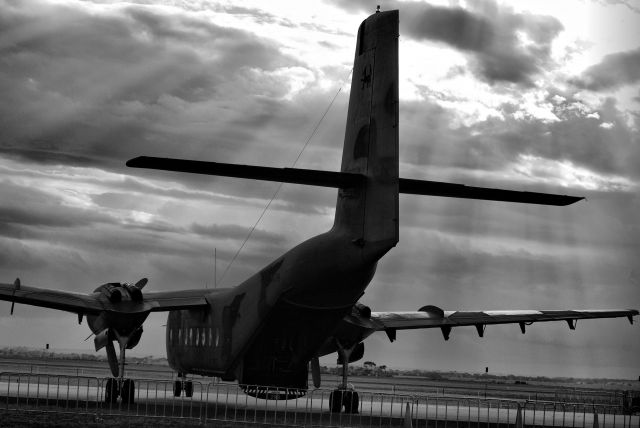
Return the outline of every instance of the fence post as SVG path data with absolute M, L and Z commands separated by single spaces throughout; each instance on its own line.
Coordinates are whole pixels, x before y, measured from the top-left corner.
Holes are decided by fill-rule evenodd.
M 521 405 L 520 403 L 517 403 L 517 412 L 516 417 L 515 428 L 523 428 L 522 412 Z
M 404 414 L 403 428 L 413 428 L 412 425 L 412 419 L 410 403 L 408 401 L 406 404 L 405 416 Z
M 599 424 L 598 415 L 594 407 L 594 413 L 593 428 L 599 428 Z

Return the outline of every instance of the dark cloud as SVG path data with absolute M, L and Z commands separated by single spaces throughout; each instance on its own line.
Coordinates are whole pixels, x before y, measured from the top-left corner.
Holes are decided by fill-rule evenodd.
M 597 91 L 603 91 L 612 89 L 616 89 L 622 86 L 633 84 L 640 81 L 640 48 L 634 50 L 612 54 L 605 56 L 600 63 L 592 66 L 585 70 L 579 78 L 572 81 L 577 87 Z
M 501 8 L 492 2 L 477 4 L 468 9 L 457 7 L 444 7 L 414 2 L 393 2 L 385 4 L 386 9 L 400 9 L 400 36 L 420 40 L 441 42 L 468 54 L 472 71 L 477 77 L 490 83 L 503 82 L 529 86 L 533 84 L 533 79 L 550 60 L 551 43 L 563 29 L 562 25 L 555 17 L 522 13 L 516 13 L 507 8 Z M 369 10 L 370 2 L 334 1 L 339 5 L 349 10 Z M 520 35 L 527 36 L 527 44 L 519 39 Z
M 28 5 L 20 3 L 4 3 L 0 15 L 0 37 L 2 41 L 2 60 L 0 64 L 0 92 L 4 95 L 0 110 L 0 152 L 38 162 L 99 166 L 109 169 L 119 169 L 125 160 L 141 153 L 158 153 L 158 148 L 169 155 L 198 153 L 206 149 L 210 153 L 234 153 L 254 140 L 256 127 L 269 121 L 269 115 L 281 114 L 277 104 L 264 99 L 261 88 L 275 86 L 260 79 L 260 72 L 298 65 L 298 61 L 280 53 L 278 46 L 248 32 L 219 26 L 206 20 L 182 14 L 170 14 L 145 6 L 112 7 L 100 13 L 91 13 L 88 9 L 57 4 Z M 237 126 L 240 121 L 251 124 L 242 129 Z
M 480 52 L 493 43 L 496 36 L 495 29 L 491 22 L 486 18 L 461 8 L 438 7 L 425 4 L 420 7 L 403 5 L 402 10 L 402 22 L 406 21 L 402 27 L 404 36 L 414 38 L 419 40 L 423 39 L 443 42 L 461 50 L 467 51 Z M 405 12 L 405 6 L 409 6 L 409 10 Z
M 51 195 L 39 190 L 15 184 L 5 180 L 0 187 L 0 198 L 3 202 L 0 208 L 0 224 L 5 227 L 9 225 L 33 227 L 61 228 L 94 225 L 92 224 L 112 222 L 109 217 L 101 213 L 88 209 L 73 208 L 65 205 Z
M 592 111 L 586 108 L 574 94 L 549 88 L 545 103 L 558 119 L 551 121 L 535 117 L 523 116 L 520 105 L 504 104 L 499 108 L 503 118 L 490 117 L 466 126 L 450 126 L 457 121 L 458 115 L 455 110 L 441 107 L 436 101 L 404 102 L 400 109 L 405 125 L 401 130 L 401 159 L 419 170 L 424 170 L 427 166 L 456 168 L 461 171 L 500 171 L 508 165 L 516 163 L 524 156 L 534 156 L 545 160 L 569 161 L 574 165 L 599 174 L 614 175 L 628 179 L 632 182 L 640 181 L 640 172 L 637 167 L 640 160 L 640 139 L 636 129 L 626 120 L 626 115 L 613 98 L 606 99 Z M 494 187 L 505 186 L 510 187 L 509 183 L 493 183 Z M 561 101 L 553 97 L 562 94 Z M 449 177 L 451 181 L 461 177 Z M 425 175 L 423 178 L 438 179 Z M 602 123 L 610 124 L 603 128 Z

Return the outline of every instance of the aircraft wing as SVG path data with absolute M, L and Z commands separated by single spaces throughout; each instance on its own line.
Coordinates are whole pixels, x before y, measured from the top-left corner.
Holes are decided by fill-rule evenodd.
M 499 324 L 518 323 L 524 335 L 526 326 L 535 322 L 566 321 L 571 329 L 575 329 L 577 320 L 588 319 L 626 317 L 633 324 L 633 317 L 639 314 L 638 310 L 630 309 L 584 310 L 508 310 L 486 311 L 446 311 L 434 306 L 425 306 L 418 311 L 412 312 L 372 312 L 370 318 L 370 325 L 374 326 L 377 331 L 385 331 L 391 340 L 395 340 L 395 330 L 430 328 L 440 328 L 446 341 L 447 341 L 452 327 L 467 326 L 475 326 L 479 335 L 483 336 L 486 326 L 490 324 Z
M 0 300 L 4 300 L 12 302 L 44 307 L 71 312 L 79 312 L 87 314 L 96 314 L 103 310 L 103 308 L 99 301 L 95 296 L 49 289 L 45 289 L 23 286 L 16 280 L 17 284 L 6 284 L 0 283 Z
M 104 311 L 130 313 L 166 311 L 208 306 L 206 296 L 216 290 L 202 289 L 144 293 L 141 299 L 137 301 L 124 298 L 118 301 L 112 301 L 104 291 L 97 291 L 91 294 L 83 294 L 56 290 L 24 286 L 17 280 L 12 284 L 0 283 L 0 299 L 11 302 L 54 309 L 81 314 L 98 314 Z M 109 291 L 118 290 L 121 296 L 126 293 L 124 284 L 114 283 L 110 285 Z M 102 286 L 97 290 L 102 290 L 106 286 Z

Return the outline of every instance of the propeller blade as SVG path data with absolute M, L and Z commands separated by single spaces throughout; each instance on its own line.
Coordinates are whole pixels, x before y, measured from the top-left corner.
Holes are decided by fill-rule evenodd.
M 15 296 L 15 292 L 18 290 L 20 290 L 21 283 L 19 278 L 16 278 L 15 282 L 14 280 L 14 289 L 12 297 Z M 15 303 L 15 301 L 12 301 L 10 315 L 13 315 L 14 311 Z
M 148 280 L 147 278 L 143 278 L 136 282 L 135 287 L 141 289 L 147 284 Z
M 106 349 L 109 365 L 112 373 L 115 378 L 119 377 L 119 368 L 118 361 L 116 353 L 115 348 L 112 341 L 109 341 L 106 345 Z

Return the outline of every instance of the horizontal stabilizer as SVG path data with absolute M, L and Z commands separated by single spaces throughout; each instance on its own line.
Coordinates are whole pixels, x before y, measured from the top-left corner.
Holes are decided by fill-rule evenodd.
M 200 161 L 142 156 L 127 161 L 126 165 L 130 167 L 173 171 L 180 172 L 241 178 L 290 183 L 339 188 L 356 187 L 364 182 L 365 177 L 359 174 L 292 168 L 279 168 Z
M 270 181 L 338 188 L 346 188 L 363 186 L 367 179 L 364 175 L 355 173 L 326 171 L 294 168 L 280 168 L 201 161 L 158 157 L 140 156 L 130 160 L 125 164 L 130 167 L 172 171 Z M 469 186 L 459 184 L 431 181 L 399 178 L 399 193 L 497 201 L 560 206 L 570 205 L 585 198 L 571 196 L 532 192 L 507 190 Z
M 570 205 L 585 198 L 579 197 L 533 192 L 505 190 L 499 189 L 468 186 L 461 184 L 409 179 L 401 179 L 399 181 L 399 193 L 460 198 L 511 202 L 533 204 L 561 206 Z

